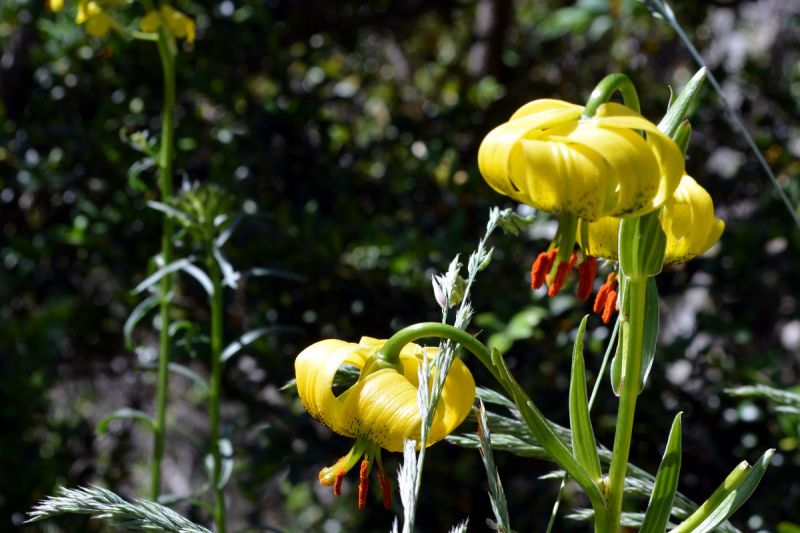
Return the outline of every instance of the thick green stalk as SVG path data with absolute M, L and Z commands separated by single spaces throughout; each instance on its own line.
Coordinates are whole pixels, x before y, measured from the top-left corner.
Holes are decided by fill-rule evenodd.
M 604 526 L 599 530 L 609 533 L 619 532 L 624 484 L 628 463 L 636 403 L 639 392 L 639 380 L 642 358 L 642 350 L 645 319 L 645 307 L 647 288 L 647 277 L 643 277 L 628 280 L 627 297 L 629 301 L 624 303 L 623 308 L 629 312 L 621 317 L 623 342 L 623 374 L 620 392 L 614 443 L 607 485 L 607 511 L 604 517 Z
M 166 418 L 166 408 L 168 389 L 168 368 L 170 356 L 169 317 L 169 295 L 172 289 L 173 277 L 168 275 L 162 278 L 160 288 L 161 294 L 160 313 L 159 352 L 158 373 L 153 453 L 151 464 L 151 499 L 156 500 L 160 494 L 161 476 L 161 463 L 163 455 Z M 173 193 L 172 168 L 174 153 L 174 131 L 175 79 L 175 54 L 169 42 L 170 37 L 162 31 L 158 37 L 158 47 L 164 78 L 164 89 L 160 151 L 158 159 L 159 181 L 161 192 L 161 202 L 169 203 Z M 173 221 L 169 216 L 163 217 L 161 256 L 165 265 L 173 261 L 172 236 L 174 232 Z
M 614 449 L 608 483 L 606 487 L 606 508 L 595 507 L 595 531 L 599 533 L 612 533 L 618 531 L 621 509 L 624 480 L 628 459 L 632 429 L 638 385 L 639 367 L 641 363 L 641 352 L 636 357 L 626 357 L 625 377 L 635 376 L 634 379 L 627 379 L 624 384 L 629 390 L 621 395 L 615 437 Z M 608 75 L 600 81 L 592 92 L 583 112 L 583 118 L 590 118 L 594 116 L 599 106 L 609 101 L 615 92 L 619 91 L 626 106 L 638 112 L 640 111 L 638 95 L 632 81 L 624 74 L 617 73 Z M 620 317 L 620 342 L 624 342 L 624 349 L 628 351 L 626 355 L 631 355 L 633 349 L 641 351 L 644 319 L 644 296 L 646 292 L 646 277 L 637 290 L 631 290 L 629 294 L 633 295 L 637 291 L 641 291 L 641 295 L 636 295 L 642 301 L 630 306 L 631 316 L 636 315 L 634 321 L 630 317 Z M 638 342 L 631 343 L 630 333 L 634 325 L 638 330 Z M 633 374 L 628 367 L 629 363 L 637 365 Z M 617 477 L 612 489 L 611 476 Z
M 212 481 L 214 489 L 214 504 L 213 511 L 214 519 L 218 533 L 225 533 L 225 509 L 224 492 L 219 483 L 222 469 L 219 441 L 220 433 L 220 407 L 222 363 L 222 305 L 222 288 L 219 267 L 211 251 L 210 244 L 206 262 L 208 272 L 212 283 L 213 292 L 210 298 L 211 316 L 211 337 L 210 341 L 211 363 L 211 378 L 209 390 L 209 402 L 208 406 L 210 429 L 210 451 L 212 458 Z

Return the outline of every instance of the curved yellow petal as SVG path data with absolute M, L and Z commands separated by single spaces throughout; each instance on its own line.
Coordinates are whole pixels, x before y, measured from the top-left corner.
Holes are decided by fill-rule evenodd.
M 705 252 L 719 240 L 725 226 L 722 220 L 715 218 L 713 202 L 707 191 L 688 175 L 684 175 L 672 197 L 663 207 L 660 217 L 661 224 L 666 236 L 665 264 L 685 262 Z M 579 233 L 579 242 L 587 254 L 614 260 L 618 259 L 618 238 L 620 219 L 612 217 L 606 217 L 588 225 L 588 242 L 583 242 Z
M 403 439 L 418 437 L 420 429 L 420 418 L 416 398 L 417 389 L 404 377 L 392 369 L 382 369 L 367 376 L 342 395 L 343 405 L 341 427 L 346 431 L 338 431 L 344 434 L 361 438 L 374 443 L 390 451 L 402 451 Z
M 500 193 L 544 211 L 563 212 L 591 221 L 607 216 L 636 216 L 657 209 L 672 195 L 684 170 L 683 154 L 674 142 L 638 113 L 620 104 L 610 103 L 600 105 L 594 118 L 581 119 L 582 107 L 556 100 L 535 100 L 522 107 L 506 122 L 490 132 L 480 146 L 478 157 L 480 171 L 489 185 Z
M 165 23 L 171 32 L 178 38 L 184 38 L 190 43 L 194 41 L 195 37 L 195 24 L 193 20 L 182 12 L 167 4 L 161 5 L 161 14 Z
M 584 107 L 560 100 L 554 99 L 538 99 L 525 104 L 520 108 L 510 117 L 509 122 L 526 116 L 552 110 L 561 110 L 570 111 L 570 117 L 577 111 L 576 119 L 583 112 Z
M 682 180 L 672 199 L 665 205 L 661 217 L 662 226 L 667 236 L 666 261 L 673 263 L 684 262 L 705 252 L 719 239 L 724 228 L 724 223 L 720 220 L 715 218 L 713 202 L 708 192 L 687 174 Z
M 673 140 L 658 129 L 654 124 L 626 106 L 611 102 L 601 105 L 593 119 L 601 128 L 610 129 L 637 130 L 646 132 L 646 140 L 652 155 L 656 158 L 660 172 L 659 186 L 656 194 L 652 197 L 650 208 L 630 216 L 637 216 L 656 209 L 668 201 L 679 184 L 685 171 L 685 161 L 682 151 Z
M 474 402 L 475 390 L 475 382 L 467 366 L 460 359 L 455 358 L 447 375 L 440 400 L 437 406 L 436 415 L 428 440 L 428 446 L 442 439 L 449 434 L 462 423 L 469 413 Z
M 586 254 L 591 256 L 616 260 L 618 259 L 618 239 L 620 222 L 620 218 L 610 217 L 604 217 L 589 224 L 587 234 L 588 240 L 584 241 L 583 236 L 579 230 L 578 235 L 578 242 L 581 248 Z
M 525 203 L 547 212 L 567 212 L 592 221 L 604 212 L 607 196 L 607 165 L 600 155 L 593 149 L 583 145 L 541 140 L 524 140 L 522 144 L 525 172 L 523 187 L 527 195 Z
M 480 144 L 478 155 L 478 162 L 481 173 L 489 185 L 498 192 L 511 197 L 518 201 L 525 202 L 529 195 L 521 192 L 521 183 L 525 178 L 524 158 L 520 152 L 519 142 L 524 139 L 533 139 L 542 134 L 544 130 L 559 124 L 577 120 L 582 111 L 581 107 L 568 104 L 561 106 L 551 103 L 558 101 L 546 100 L 537 100 L 524 106 L 507 122 L 493 129 Z
M 350 364 L 362 369 L 369 353 L 357 345 L 334 339 L 328 339 L 316 343 L 303 350 L 297 357 L 295 361 L 295 372 L 297 389 L 301 401 L 309 414 L 335 431 L 350 436 L 356 436 L 352 433 L 344 433 L 340 426 L 341 410 L 341 401 L 333 394 L 332 387 L 334 377 L 341 365 Z

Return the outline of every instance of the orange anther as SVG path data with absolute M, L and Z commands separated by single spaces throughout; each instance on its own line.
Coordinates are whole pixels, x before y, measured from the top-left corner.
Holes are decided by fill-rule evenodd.
M 333 487 L 333 491 L 335 496 L 341 496 L 341 488 L 345 473 L 344 471 L 340 471 L 340 472 L 336 474 L 335 481 Z
M 358 494 L 358 509 L 364 509 L 366 505 L 366 498 L 369 485 L 369 479 L 368 475 L 369 471 L 369 462 L 366 458 L 362 460 L 360 467 Z
M 384 507 L 387 509 L 391 508 L 392 498 L 392 490 L 391 483 L 388 477 L 379 465 L 377 472 L 379 482 L 382 493 Z
M 613 272 L 609 273 L 605 282 L 598 291 L 595 300 L 593 308 L 593 313 L 599 314 L 603 312 L 606 306 L 606 300 L 610 291 L 613 289 L 616 283 L 616 273 L 612 271 Z
M 596 258 L 592 256 L 588 256 L 581 264 L 578 271 L 579 275 L 579 282 L 577 292 L 579 299 L 584 301 L 588 298 L 592 291 L 594 280 L 596 276 Z
M 576 261 L 576 254 L 573 252 L 568 262 L 561 262 L 558 266 L 557 271 L 550 285 L 548 292 L 549 297 L 555 296 L 560 291 L 569 275 Z
M 605 324 L 608 324 L 613 313 L 616 307 L 617 295 L 617 291 L 611 290 L 608 294 L 605 301 L 605 305 L 602 316 L 602 319 Z
M 537 289 L 544 284 L 547 275 L 551 269 L 557 253 L 557 249 L 553 248 L 546 252 L 540 253 L 532 265 L 531 272 L 531 289 Z

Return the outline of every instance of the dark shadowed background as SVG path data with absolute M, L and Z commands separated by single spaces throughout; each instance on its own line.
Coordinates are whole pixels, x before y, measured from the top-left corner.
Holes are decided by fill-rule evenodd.
M 293 356 L 320 338 L 386 337 L 402 325 L 440 318 L 429 280 L 458 253 L 469 254 L 483 231 L 490 206 L 516 207 L 490 189 L 477 173 L 476 152 L 482 137 L 524 102 L 548 96 L 582 103 L 604 74 L 624 71 L 638 87 L 644 114 L 657 123 L 666 108 L 670 85 L 679 88 L 697 68 L 667 25 L 634 1 L 403 1 L 226 0 L 175 4 L 196 18 L 198 39 L 178 55 L 177 179 L 216 183 L 228 190 L 248 216 L 225 250 L 238 267 L 268 266 L 305 276 L 304 283 L 259 277 L 226 294 L 226 335 L 229 340 L 254 327 L 281 325 L 292 329 L 259 340 L 229 362 L 224 375 L 224 431 L 234 442 L 235 469 L 228 492 L 232 531 L 388 531 L 393 517 L 375 498 L 359 513 L 350 478 L 339 500 L 317 482 L 317 471 L 343 454 L 352 443 L 327 431 L 305 414 L 294 394 L 278 390 L 293 376 Z M 133 422 L 114 422 L 107 436 L 97 436 L 94 426 L 103 415 L 126 406 L 153 412 L 154 373 L 141 367 L 155 356 L 156 336 L 151 320 L 136 329 L 137 350 L 126 350 L 121 328 L 137 300 L 130 289 L 143 279 L 159 246 L 161 215 L 144 204 L 158 195 L 152 172 L 129 181 L 127 169 L 141 157 L 120 139 L 119 130 L 158 132 L 162 76 L 154 45 L 113 36 L 93 39 L 72 22 L 72 7 L 54 17 L 36 0 L 4 0 L 0 8 L 0 531 L 101 531 L 102 522 L 69 519 L 18 529 L 30 505 L 62 486 L 100 484 L 131 498 L 147 495 L 151 435 Z M 740 459 L 754 460 L 769 446 L 779 449 L 758 491 L 733 520 L 743 530 L 774 531 L 781 520 L 800 522 L 800 423 L 760 402 L 735 400 L 723 392 L 729 386 L 760 383 L 790 388 L 800 383 L 800 232 L 708 87 L 692 119 L 694 131 L 686 168 L 712 195 L 728 229 L 708 255 L 658 277 L 664 312 L 657 360 L 639 405 L 631 460 L 655 472 L 674 413 L 684 411 L 684 451 L 680 490 L 702 501 Z M 800 10 L 795 0 L 678 2 L 674 10 L 722 83 L 796 206 L 800 198 Z M 566 424 L 570 343 L 585 306 L 567 295 L 551 300 L 528 289 L 529 262 L 547 245 L 552 220 L 543 215 L 525 235 L 494 237 L 495 260 L 479 279 L 473 294 L 477 314 L 471 330 L 505 344 L 512 369 L 549 417 Z M 419 531 L 442 531 L 469 516 L 473 531 L 485 531 L 490 511 L 480 457 L 474 452 L 439 443 L 428 454 L 418 521 Z M 189 379 L 172 376 L 164 491 L 185 495 L 205 481 L 203 458 L 207 430 L 202 397 Z M 515 530 L 544 531 L 559 482 L 539 479 L 552 464 L 497 454 Z M 181 281 L 175 314 L 204 331 L 209 315 L 202 294 L 190 280 Z M 593 419 L 599 440 L 611 445 L 616 401 L 604 382 Z M 206 345 L 181 343 L 174 359 L 206 375 Z M 587 364 L 593 381 L 608 331 L 593 317 Z M 199 507 L 183 504 L 178 508 L 200 522 L 209 518 Z M 587 527 L 559 518 L 555 531 L 582 531 Z M 587 505 L 570 485 L 566 509 Z M 468 360 L 480 384 L 492 385 L 483 371 Z M 400 458 L 384 455 L 392 471 Z

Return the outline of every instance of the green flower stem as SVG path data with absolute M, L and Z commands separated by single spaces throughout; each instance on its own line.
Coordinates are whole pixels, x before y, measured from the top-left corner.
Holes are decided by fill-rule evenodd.
M 558 243 L 557 259 L 554 263 L 551 275 L 555 274 L 561 262 L 568 261 L 573 251 L 579 222 L 578 217 L 569 213 L 562 212 L 559 219 L 558 233 L 555 239 Z
M 630 79 L 626 75 L 619 73 L 608 75 L 600 81 L 592 92 L 583 112 L 583 118 L 590 118 L 594 116 L 599 106 L 609 101 L 612 95 L 618 91 L 621 93 L 625 105 L 638 113 L 640 109 L 638 96 L 635 87 Z
M 413 325 L 400 330 L 391 336 L 380 350 L 377 357 L 382 360 L 388 366 L 395 367 L 400 364 L 399 355 L 404 346 L 410 343 L 423 338 L 443 338 L 453 340 L 478 358 L 483 365 L 491 372 L 496 379 L 502 383 L 499 372 L 495 368 L 491 360 L 491 352 L 487 347 L 468 332 L 450 325 L 437 322 L 426 322 Z
M 382 361 L 382 368 L 399 365 L 399 355 L 404 346 L 419 339 L 433 337 L 449 339 L 459 344 L 477 357 L 515 402 L 532 433 L 554 461 L 562 467 L 583 488 L 590 500 L 595 512 L 602 515 L 606 505 L 605 500 L 598 486 L 589 476 L 586 471 L 577 461 L 562 440 L 553 432 L 549 422 L 509 374 L 504 362 L 500 357 L 496 365 L 493 361 L 492 351 L 467 332 L 453 326 L 436 322 L 414 324 L 397 332 L 383 345 L 376 358 Z
M 161 463 L 163 455 L 166 420 L 166 408 L 168 389 L 168 369 L 170 356 L 169 315 L 170 302 L 168 296 L 172 290 L 173 276 L 167 275 L 162 279 L 160 289 L 161 296 L 160 310 L 159 355 L 156 405 L 156 422 L 154 430 L 154 441 L 151 465 L 151 500 L 157 500 L 160 493 L 161 479 Z M 174 111 L 176 87 L 175 76 L 175 55 L 174 46 L 170 46 L 168 35 L 163 32 L 159 32 L 157 44 L 163 72 L 164 88 L 162 119 L 162 128 L 158 161 L 161 200 L 164 204 L 169 202 L 173 194 L 174 124 Z M 163 220 L 161 250 L 161 256 L 164 265 L 170 264 L 173 255 L 172 240 L 174 229 L 174 223 L 171 217 L 165 216 Z
M 222 363 L 222 305 L 222 289 L 220 270 L 211 250 L 211 243 L 206 258 L 207 270 L 212 283 L 213 292 L 210 298 L 211 316 L 211 337 L 210 342 L 211 354 L 211 378 L 209 390 L 209 402 L 208 406 L 210 426 L 210 451 L 212 458 L 212 482 L 214 490 L 214 501 L 213 514 L 217 533 L 225 533 L 225 505 L 223 489 L 219 484 L 222 469 L 221 456 L 219 445 L 220 407 Z
M 647 281 L 646 277 L 641 281 L 629 281 L 630 315 L 620 317 L 620 341 L 623 345 L 624 355 L 624 376 L 630 379 L 624 379 L 620 399 L 614 445 L 607 489 L 607 507 L 599 510 L 595 505 L 595 532 L 610 533 L 619 531 L 624 482 L 628 461 L 636 401 L 638 394 L 638 379 L 641 363 L 641 352 L 644 323 L 644 310 Z M 626 106 L 639 113 L 640 107 L 637 92 L 632 82 L 626 75 L 618 73 L 608 75 L 595 87 L 584 109 L 583 118 L 590 118 L 594 116 L 599 106 L 609 101 L 615 92 L 619 91 Z
M 636 403 L 639 392 L 639 377 L 641 368 L 645 317 L 645 306 L 647 290 L 647 276 L 636 279 L 629 279 L 627 283 L 627 294 L 628 302 L 624 302 L 623 308 L 629 311 L 620 316 L 623 347 L 623 371 L 613 449 L 607 485 L 608 508 L 600 531 L 614 533 L 619 531 L 622 506 L 624 483 L 627 470 Z

